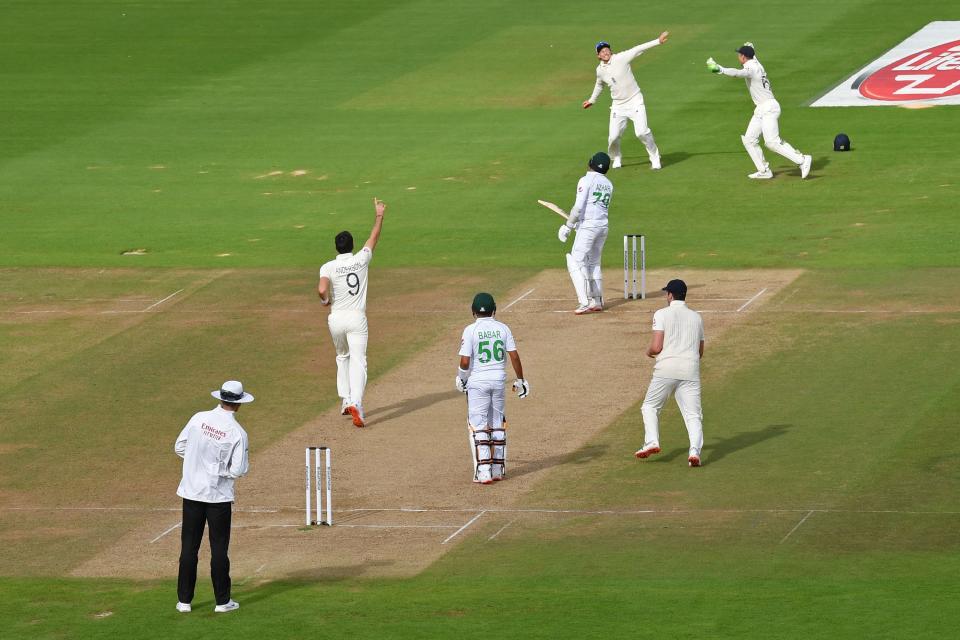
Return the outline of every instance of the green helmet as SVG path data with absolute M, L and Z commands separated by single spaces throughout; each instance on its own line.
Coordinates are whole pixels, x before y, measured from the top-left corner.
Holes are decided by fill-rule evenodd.
M 496 304 L 492 295 L 488 293 L 480 292 L 474 297 L 471 308 L 473 313 L 477 314 L 481 313 L 486 314 L 491 314 L 496 311 Z

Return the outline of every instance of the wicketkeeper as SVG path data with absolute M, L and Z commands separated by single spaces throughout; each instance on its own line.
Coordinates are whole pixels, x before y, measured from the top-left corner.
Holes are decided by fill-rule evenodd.
M 474 472 L 473 481 L 484 485 L 504 479 L 506 468 L 506 440 L 507 426 L 504 414 L 505 403 L 506 359 L 508 354 L 517 379 L 512 385 L 519 398 L 526 398 L 529 393 L 529 384 L 524 378 L 521 362 L 512 333 L 508 326 L 494 319 L 496 304 L 490 293 L 477 293 L 471 307 L 475 322 L 464 328 L 459 353 L 459 366 L 455 384 L 458 391 L 468 395 L 468 429 Z

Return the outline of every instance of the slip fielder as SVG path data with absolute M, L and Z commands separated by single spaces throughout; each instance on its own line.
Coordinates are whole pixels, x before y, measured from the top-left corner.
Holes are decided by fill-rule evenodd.
M 337 389 L 342 401 L 341 413 L 352 417 L 353 425 L 362 428 L 365 424 L 362 401 L 367 379 L 366 351 L 368 340 L 368 327 L 365 313 L 369 264 L 380 235 L 386 205 L 374 197 L 376 217 L 369 237 L 361 250 L 353 255 L 354 241 L 349 231 L 343 231 L 335 236 L 336 258 L 324 264 L 319 271 L 318 295 L 323 306 L 332 305 L 327 321 L 336 352 L 337 372 Z
M 608 213 L 614 185 L 605 176 L 612 163 L 607 153 L 598 152 L 588 162 L 588 172 L 578 181 L 576 199 L 566 223 L 559 228 L 558 237 L 561 242 L 566 242 L 572 229 L 576 229 L 576 235 L 571 252 L 566 254 L 567 266 L 577 297 L 579 306 L 573 313 L 581 315 L 603 311 L 601 257 L 604 244 L 608 234 Z
M 747 176 L 752 179 L 771 179 L 773 174 L 759 144 L 759 138 L 762 133 L 766 148 L 779 154 L 798 165 L 802 180 L 808 176 L 812 163 L 812 156 L 802 154 L 780 137 L 778 120 L 782 109 L 774 97 L 770 83 L 764 68 L 757 58 L 752 43 L 746 43 L 736 51 L 743 69 L 736 69 L 723 67 L 715 62 L 712 57 L 707 60 L 707 69 L 714 73 L 745 79 L 751 98 L 756 106 L 746 131 L 741 140 L 757 171 Z
M 596 83 L 592 94 L 582 105 L 584 109 L 590 108 L 596 101 L 602 91 L 605 84 L 610 87 L 612 102 L 610 114 L 608 142 L 608 152 L 612 159 L 611 168 L 620 168 L 622 163 L 620 140 L 628 121 L 633 121 L 636 137 L 646 146 L 652 169 L 661 169 L 660 153 L 648 124 L 643 95 L 631 69 L 630 63 L 645 51 L 666 42 L 670 33 L 664 31 L 658 38 L 618 53 L 612 53 L 610 44 L 605 41 L 597 42 L 596 47 L 597 56 L 600 62 L 596 70 Z
M 474 297 L 471 308 L 475 321 L 463 330 L 459 354 L 459 365 L 455 384 L 458 391 L 468 394 L 468 428 L 474 472 L 473 482 L 483 484 L 489 484 L 503 479 L 506 471 L 506 439 L 507 427 L 504 412 L 505 405 L 506 355 L 510 358 L 517 380 L 512 384 L 520 399 L 526 398 L 529 393 L 529 384 L 524 378 L 522 366 L 513 335 L 508 326 L 494 319 L 496 304 L 490 293 L 479 293 Z

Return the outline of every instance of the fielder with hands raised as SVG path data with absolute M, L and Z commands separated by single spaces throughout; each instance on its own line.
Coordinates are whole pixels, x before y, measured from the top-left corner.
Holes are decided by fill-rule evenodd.
M 505 402 L 506 358 L 508 354 L 517 379 L 512 385 L 521 399 L 526 398 L 530 388 L 524 377 L 522 366 L 513 335 L 508 326 L 494 319 L 496 304 L 490 293 L 479 293 L 474 297 L 471 308 L 475 321 L 463 330 L 459 354 L 459 366 L 455 383 L 457 390 L 468 395 L 468 434 L 470 441 L 475 483 L 487 484 L 504 479 L 506 468 L 506 420 L 504 414 Z
M 723 67 L 715 62 L 712 57 L 707 60 L 707 69 L 713 73 L 745 79 L 751 97 L 756 107 L 745 134 L 741 138 L 744 147 L 757 168 L 757 172 L 747 175 L 752 179 L 771 179 L 773 174 L 764 158 L 763 152 L 759 144 L 759 138 L 762 133 L 766 148 L 779 154 L 799 166 L 802 180 L 808 176 L 812 163 L 812 156 L 802 154 L 780 137 L 778 120 L 781 113 L 781 107 L 774 97 L 770 83 L 764 68 L 758 60 L 752 43 L 747 42 L 736 51 L 743 69 L 736 69 Z
M 343 231 L 335 236 L 336 258 L 324 264 L 319 271 L 318 295 L 322 304 L 332 306 L 328 319 L 328 325 L 336 352 L 338 393 L 342 400 L 341 413 L 352 417 L 353 424 L 357 427 L 366 426 L 362 403 L 367 377 L 366 349 L 368 342 L 368 327 L 365 313 L 367 292 L 368 268 L 380 236 L 386 204 L 374 197 L 375 221 L 369 237 L 361 250 L 353 255 L 354 240 L 349 231 Z
M 598 42 L 595 47 L 600 63 L 596 70 L 596 83 L 592 94 L 582 105 L 585 110 L 594 104 L 601 93 L 605 84 L 610 87 L 612 102 L 609 121 L 608 152 L 612 159 L 611 169 L 621 168 L 621 155 L 620 140 L 628 121 L 633 121 L 636 135 L 646 148 L 653 169 L 661 169 L 660 153 L 648 124 L 643 95 L 631 69 L 630 63 L 645 51 L 666 42 L 670 33 L 664 31 L 658 38 L 636 46 L 623 52 L 612 53 L 610 44 L 605 41 Z

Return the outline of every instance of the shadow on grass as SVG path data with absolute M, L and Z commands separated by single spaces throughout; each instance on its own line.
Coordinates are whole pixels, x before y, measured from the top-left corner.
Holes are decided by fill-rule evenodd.
M 703 458 L 704 464 L 715 464 L 728 455 L 755 445 L 783 434 L 793 426 L 789 424 L 773 424 L 756 431 L 742 433 L 726 438 L 708 438 L 703 449 Z M 668 463 L 679 458 L 688 456 L 688 449 L 684 447 L 675 449 L 650 458 L 652 463 Z
M 372 561 L 358 564 L 311 569 L 288 574 L 281 579 L 249 588 L 239 586 L 233 590 L 235 599 L 243 605 L 251 604 L 271 598 L 284 595 L 289 592 L 304 588 L 309 588 L 317 584 L 329 584 L 359 578 L 368 574 L 370 570 L 391 565 L 393 561 Z

